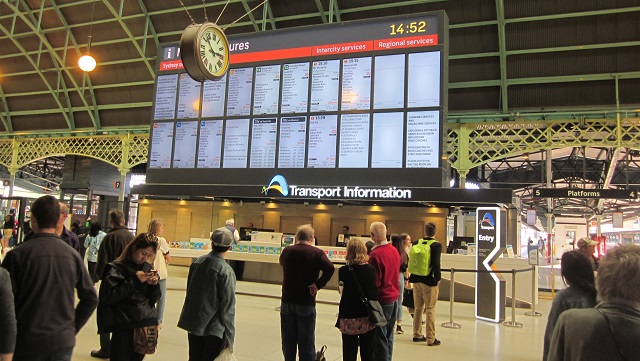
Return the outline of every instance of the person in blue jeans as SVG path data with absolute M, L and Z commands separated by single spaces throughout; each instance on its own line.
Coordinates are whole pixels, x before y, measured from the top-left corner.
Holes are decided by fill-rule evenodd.
M 393 353 L 394 334 L 393 332 L 398 310 L 399 286 L 399 279 L 401 260 L 399 253 L 386 239 L 387 231 L 385 224 L 380 222 L 373 222 L 370 227 L 371 238 L 375 244 L 370 254 L 369 264 L 373 266 L 376 272 L 376 286 L 378 289 L 378 300 L 382 306 L 384 315 L 387 321 L 387 325 L 378 328 L 377 335 L 377 341 L 375 349 L 375 360 L 380 361 L 391 361 Z
M 281 331 L 282 349 L 285 361 L 295 361 L 298 352 L 300 361 L 315 361 L 315 334 L 316 314 L 315 301 L 318 290 L 323 288 L 331 278 L 335 270 L 334 266 L 323 251 L 313 245 L 314 239 L 314 230 L 311 225 L 307 224 L 298 227 L 295 238 L 296 244 L 284 248 L 280 256 L 279 261 L 283 269 L 283 278 L 280 315 L 281 319 Z

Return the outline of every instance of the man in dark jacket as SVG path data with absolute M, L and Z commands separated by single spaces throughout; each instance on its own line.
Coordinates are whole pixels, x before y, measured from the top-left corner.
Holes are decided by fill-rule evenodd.
M 66 245 L 56 232 L 61 220 L 59 202 L 54 196 L 43 196 L 36 200 L 31 207 L 34 236 L 27 242 L 21 243 L 5 256 L 2 266 L 9 271 L 12 281 L 18 330 L 14 360 L 53 359 L 70 361 L 75 343 L 75 336 L 87 321 L 97 305 L 98 299 L 93 283 L 78 253 Z M 75 296 L 74 287 L 80 302 L 75 307 Z
M 125 247 L 134 239 L 134 235 L 125 227 L 125 218 L 123 213 L 119 210 L 112 210 L 109 215 L 110 217 L 110 224 L 112 228 L 104 238 L 99 248 L 96 269 L 96 273 L 101 280 L 103 279 L 103 273 L 107 264 L 113 261 L 121 255 Z M 91 356 L 97 358 L 109 359 L 110 355 L 110 333 L 104 333 L 100 335 L 100 350 L 91 351 Z
M 81 248 L 79 239 L 77 235 L 73 232 L 68 229 L 64 226 L 64 221 L 68 218 L 69 214 L 69 208 L 65 203 L 60 202 L 60 221 L 57 226 L 56 233 L 60 235 L 63 241 L 68 244 L 72 247 L 81 255 Z

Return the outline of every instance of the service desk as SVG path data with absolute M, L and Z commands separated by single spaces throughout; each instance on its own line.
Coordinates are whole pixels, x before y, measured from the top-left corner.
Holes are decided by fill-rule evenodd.
M 271 254 L 240 252 L 228 251 L 226 260 L 237 261 L 245 261 L 244 280 L 250 281 L 281 284 L 283 278 L 282 269 L 279 265 L 279 254 Z M 532 277 L 531 271 L 516 273 L 516 298 L 518 307 L 529 307 L 532 299 L 532 283 L 535 279 L 533 299 L 538 300 L 538 272 L 536 268 L 534 277 Z M 465 302 L 474 302 L 475 292 L 475 273 L 457 272 L 455 276 L 456 286 L 455 293 L 456 301 Z M 442 254 L 442 269 L 475 270 L 475 256 L 465 255 Z M 326 288 L 337 289 L 338 285 L 338 276 L 337 269 L 344 265 L 344 255 L 347 249 L 340 247 L 326 247 L 320 246 L 327 254 L 336 267 L 336 271 Z M 172 258 L 175 264 L 189 265 L 192 259 L 207 253 L 211 250 L 181 249 L 171 249 Z M 495 266 L 497 270 L 509 271 L 514 270 L 531 269 L 527 259 L 501 257 L 496 261 Z M 442 281 L 440 291 L 440 299 L 448 301 L 450 275 L 449 271 L 442 271 Z M 502 275 L 506 282 L 507 305 L 510 305 L 512 278 L 510 272 Z
M 243 280 L 258 282 L 272 283 L 281 284 L 283 277 L 282 269 L 279 264 L 279 254 L 271 254 L 240 252 L 228 251 L 225 259 L 232 261 L 246 261 L 243 276 Z M 345 264 L 343 252 L 346 254 L 346 249 L 339 247 L 317 247 L 325 251 L 336 268 L 336 271 L 327 285 L 326 288 L 338 290 L 338 268 Z M 171 249 L 172 263 L 179 265 L 189 265 L 193 259 L 210 252 L 210 250 L 182 249 L 177 248 Z M 342 259 L 335 258 L 341 256 Z

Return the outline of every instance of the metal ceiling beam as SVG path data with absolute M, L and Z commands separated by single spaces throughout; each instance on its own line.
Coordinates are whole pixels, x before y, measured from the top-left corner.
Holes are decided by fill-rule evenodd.
M 32 29 L 34 35 L 38 37 L 45 46 L 50 54 L 61 67 L 61 70 L 65 72 L 70 81 L 77 90 L 79 87 L 73 75 L 65 65 L 64 61 L 60 57 L 57 52 L 53 50 L 53 48 L 44 35 L 37 32 L 34 24 L 26 18 L 26 16 L 19 13 L 19 9 L 11 4 L 7 4 L 12 11 L 16 13 L 19 18 L 30 28 Z M 68 115 L 65 114 L 65 118 L 68 124 L 70 129 L 73 129 L 75 126 Z M 78 92 L 85 107 L 89 107 L 89 105 L 83 94 L 78 91 Z M 17 41 L 17 39 L 12 39 L 16 47 L 19 47 L 24 52 L 24 48 Z M 95 122 L 95 116 L 92 111 L 88 113 L 93 122 Z M 54 92 L 52 90 L 52 94 L 58 103 L 60 104 Z M 29 56 L 25 55 L 31 63 L 32 60 Z M 46 81 L 43 74 L 40 76 Z M 61 106 L 61 109 L 64 113 L 64 107 Z M 34 68 L 39 68 L 34 63 Z M 3 28 L 5 33 L 6 33 L 6 29 Z
M 321 0 L 315 0 L 316 5 L 318 9 L 322 22 L 326 24 L 328 22 L 327 17 L 323 8 L 323 6 L 321 2 Z
M 53 89 L 46 78 L 42 72 L 38 72 L 38 74 L 45 85 L 48 89 L 50 94 L 58 105 L 60 107 L 54 111 L 57 113 L 62 113 L 64 118 L 68 125 L 70 125 L 70 121 L 69 116 L 64 107 L 56 95 L 57 94 Z M 34 69 L 38 69 L 38 67 L 34 60 L 29 56 L 25 54 L 25 57 Z M 22 45 L 16 40 L 12 39 L 14 45 L 20 50 L 26 53 L 26 51 Z M 7 34 L 11 32 L 0 23 L 0 32 Z M 11 113 L 15 116 L 14 112 Z
M 245 11 L 248 16 L 255 31 L 258 32 L 260 31 L 260 28 L 257 23 L 256 20 L 251 11 L 251 6 L 250 8 L 246 1 L 247 0 L 241 0 L 241 2 Z
M 74 36 L 69 27 L 65 17 L 63 15 L 55 0 L 49 0 L 57 15 L 60 21 L 67 29 L 67 40 L 71 40 L 74 49 L 77 56 L 80 57 L 82 53 Z M 83 84 L 86 78 L 88 86 L 92 105 L 95 110 L 97 104 L 94 89 L 90 78 L 86 72 L 85 75 L 85 79 L 83 79 Z M 94 127 L 98 130 L 101 126 L 101 124 L 99 112 L 95 111 L 94 115 L 91 119 Z M 73 130 L 75 127 L 75 121 L 72 112 L 71 116 L 73 123 Z M 68 105 L 71 108 L 70 99 L 67 93 Z M 55 60 L 52 55 L 52 61 L 56 64 Z M 64 57 L 66 58 L 67 53 L 65 50 Z M 63 59 L 63 65 L 67 62 Z M 66 85 L 65 83 L 65 91 L 66 89 Z M 84 90 L 82 93 L 84 94 Z
M 578 12 L 568 13 L 560 13 L 548 15 L 528 17 L 509 19 L 506 20 L 506 23 L 517 23 L 537 21 L 556 20 L 571 18 L 617 14 L 635 12 L 640 12 L 640 5 L 635 7 L 620 8 L 614 9 L 609 9 L 593 11 Z
M 155 72 L 153 66 L 151 66 L 150 62 L 146 60 L 146 56 L 137 42 L 136 38 L 132 34 L 130 29 L 122 19 L 108 0 L 102 0 L 102 2 L 116 19 L 134 46 L 138 53 L 140 58 L 144 59 L 144 62 L 150 74 L 152 79 L 155 79 Z
M 155 83 L 154 80 L 145 81 L 122 83 L 115 83 L 111 84 L 95 85 L 93 89 L 103 89 L 122 88 L 126 88 L 134 86 L 139 86 L 152 85 Z M 34 91 L 18 93 L 13 93 L 9 96 L 14 97 L 29 96 L 38 95 L 49 94 L 49 92 L 45 90 L 40 91 Z M 73 91 L 78 90 L 75 88 L 69 88 Z
M 156 31 L 152 21 L 151 21 L 149 13 L 145 5 L 142 0 L 138 0 L 139 5 L 142 10 L 142 11 L 145 16 L 145 39 L 146 37 L 146 30 L 150 30 L 154 40 L 156 47 L 159 47 L 160 42 L 159 41 L 158 35 Z M 144 41 L 143 48 L 143 53 L 146 53 L 146 41 Z M 102 66 L 105 63 L 101 63 Z
M 150 101 L 148 102 L 125 103 L 117 104 L 105 104 L 97 106 L 98 110 L 102 110 L 123 109 L 131 108 L 152 107 L 152 102 Z M 37 109 L 33 110 L 17 111 L 12 111 L 12 115 L 16 117 L 18 116 L 33 115 L 51 114 L 60 113 L 60 109 Z M 92 106 L 80 106 L 78 107 L 72 107 L 71 110 L 75 112 L 80 111 L 86 111 L 88 112 L 92 110 Z
M 270 1 L 268 1 L 264 4 L 267 12 L 268 18 L 268 20 L 271 25 L 273 30 L 277 29 L 276 22 L 273 14 L 271 4 L 270 6 Z
M 508 112 L 508 100 L 507 81 L 506 38 L 505 34 L 506 30 L 505 28 L 504 5 L 503 0 L 495 0 L 498 31 L 499 54 L 500 68 L 500 80 L 501 104 L 502 112 L 504 113 Z
M 0 87 L 0 99 L 2 102 L 4 110 L 4 115 L 2 111 L 0 111 L 0 120 L 3 124 L 7 132 L 13 132 L 13 127 L 11 118 L 11 114 L 6 98 L 5 94 L 1 86 Z
M 629 7 L 627 8 L 609 9 L 605 10 L 581 12 L 556 14 L 532 17 L 505 19 L 506 24 L 515 23 L 562 19 L 579 17 L 605 15 L 627 13 L 640 11 L 640 7 Z M 410 0 L 406 1 L 395 1 L 382 4 L 350 8 L 340 10 L 341 14 L 361 12 L 388 8 L 409 6 L 430 3 L 442 2 L 448 0 Z M 149 12 L 145 14 L 134 14 L 121 17 L 124 20 L 130 20 L 141 17 L 168 14 L 184 11 L 181 7 L 173 8 Z M 496 20 L 479 22 L 459 24 L 450 24 L 450 29 L 494 25 L 498 22 Z M 274 21 L 278 21 L 308 18 L 322 16 L 320 12 L 277 18 Z M 64 4 L 60 4 L 60 8 L 70 7 L 92 3 L 92 0 L 80 1 Z M 207 7 L 223 6 L 227 1 L 219 1 L 207 4 Z M 94 24 L 108 23 L 116 19 L 107 19 L 105 20 L 95 20 Z M 51 28 L 43 30 L 45 33 L 64 30 L 60 28 Z M 72 27 L 90 26 L 89 22 L 73 24 Z M 203 7 L 200 5 L 194 5 L 186 7 L 190 10 Z M 2 15 L 0 20 L 14 17 L 12 15 Z M 17 37 L 30 35 L 30 33 L 13 34 Z M 231 3 L 241 2 L 243 0 L 230 0 Z M 44 7 L 45 11 L 51 9 L 51 7 Z M 243 25 L 249 25 L 248 22 Z
M 67 85 L 62 75 L 62 70 L 59 63 L 58 64 L 50 52 L 49 54 L 52 62 L 55 68 L 53 71 L 57 74 L 57 92 L 62 88 L 62 90 L 67 111 L 68 111 L 70 128 L 71 129 L 75 128 L 75 121 L 73 112 L 71 112 L 71 102 Z M 34 27 L 36 32 L 42 32 L 41 26 L 42 8 L 44 5 L 44 1 L 41 5 L 40 16 L 36 16 L 33 10 L 29 8 L 28 4 L 25 2 L 21 2 L 16 4 L 17 7 L 21 4 Z M 39 37 L 38 51 L 36 63 L 40 69 L 40 62 L 42 58 L 43 47 L 48 39 L 41 37 Z M 70 33 L 67 31 L 65 39 L 65 51 L 68 44 Z M 65 55 L 66 57 L 66 50 Z
M 329 23 L 333 22 L 334 15 L 337 22 L 341 22 L 341 15 L 338 4 L 338 0 L 330 0 L 329 11 Z

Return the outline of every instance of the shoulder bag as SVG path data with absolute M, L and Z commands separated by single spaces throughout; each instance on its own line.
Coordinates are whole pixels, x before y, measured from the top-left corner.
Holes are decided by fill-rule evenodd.
M 371 323 L 377 327 L 381 327 L 387 325 L 387 321 L 384 315 L 382 307 L 380 303 L 376 300 L 369 300 L 365 295 L 351 266 L 348 267 L 352 275 L 359 292 L 362 298 L 362 301 L 365 306 L 367 310 L 369 319 Z
M 152 325 L 150 326 L 146 326 L 134 329 L 133 338 L 134 352 L 140 354 L 154 354 L 156 350 L 158 342 L 158 325 Z
M 595 309 L 602 315 L 606 322 L 608 326 L 614 342 L 620 356 L 621 356 L 622 360 L 626 360 L 625 354 L 622 351 L 619 344 L 611 323 L 606 313 L 599 308 Z

